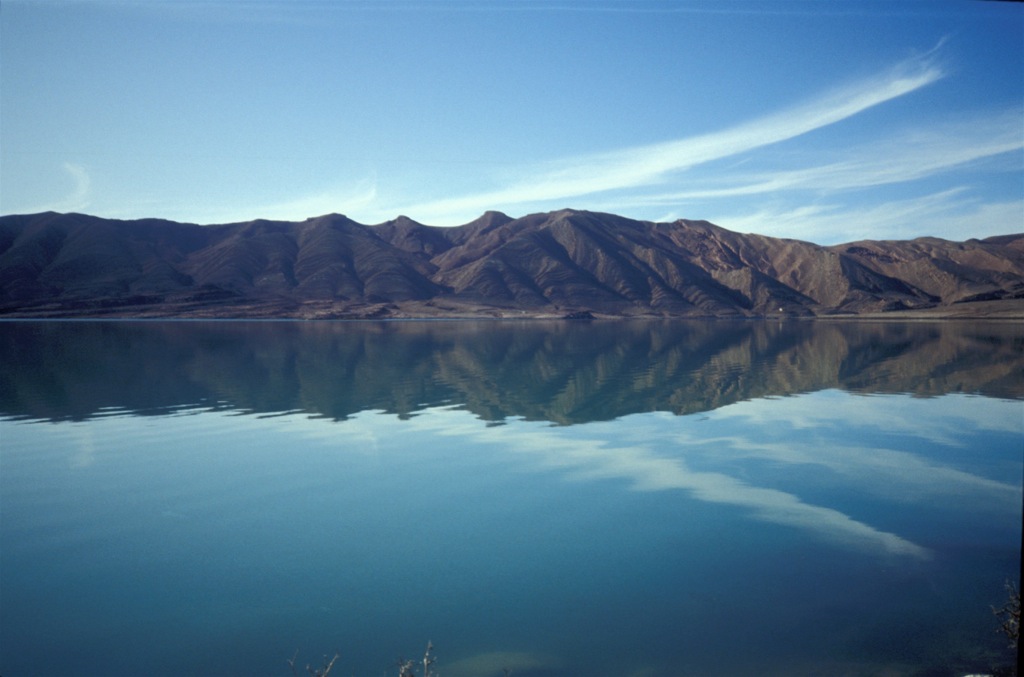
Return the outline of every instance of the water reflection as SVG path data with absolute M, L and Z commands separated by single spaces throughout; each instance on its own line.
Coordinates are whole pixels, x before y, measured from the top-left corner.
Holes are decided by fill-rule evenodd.
M 1020 564 L 1024 344 L 1018 327 L 1006 324 L 730 323 L 501 323 L 0 322 L 1 548 L 5 611 L 21 622 L 3 626 L 3 674 L 133 674 L 144 660 L 154 674 L 266 674 L 301 646 L 303 660 L 340 646 L 349 674 L 383 674 L 390 653 L 431 639 L 444 650 L 444 675 L 500 675 L 504 667 L 526 677 L 644 674 L 968 674 L 1001 664 L 989 609 Z M 737 618 L 743 619 L 743 652 L 736 652 Z
M 969 501 L 971 512 L 1007 524 L 1018 521 L 1022 496 L 1017 478 L 1022 468 L 1012 440 L 1021 438 L 1020 405 L 1009 401 L 971 402 L 955 395 L 946 407 L 904 397 L 872 398 L 855 413 L 845 406 L 852 398 L 832 391 L 772 402 L 773 426 L 767 429 L 758 416 L 763 401 L 740 403 L 723 408 L 702 421 L 691 420 L 689 425 L 675 425 L 663 415 L 639 415 L 589 427 L 583 432 L 569 435 L 559 429 L 523 423 L 503 429 L 485 427 L 456 410 L 431 410 L 428 416 L 415 417 L 405 425 L 428 439 L 435 436 L 453 437 L 461 448 L 487 448 L 526 457 L 530 468 L 560 472 L 577 481 L 622 480 L 635 492 L 681 491 L 699 501 L 741 508 L 754 519 L 790 527 L 844 547 L 872 553 L 926 559 L 932 555 L 928 548 L 835 509 L 799 498 L 810 485 L 828 486 L 830 480 L 845 490 L 908 509 L 909 503 L 940 509 L 950 501 Z M 927 440 L 929 431 L 958 425 L 962 444 L 986 435 L 992 441 L 1001 433 L 1011 441 L 1003 458 L 974 459 L 969 471 L 945 463 L 935 448 L 913 453 L 897 447 L 908 439 Z M 913 419 L 919 436 L 885 428 L 890 415 Z M 871 447 L 859 441 L 870 436 L 889 442 Z M 977 412 L 984 405 L 994 416 L 986 422 Z M 831 415 L 817 416 L 833 407 Z
M 836 388 L 856 392 L 907 393 L 922 396 L 967 392 L 1002 398 L 1024 398 L 1024 335 L 1014 325 L 966 323 L 720 322 L 418 322 L 396 323 L 207 322 L 0 322 L 0 414 L 12 417 L 57 420 L 77 420 L 126 411 L 137 414 L 166 413 L 185 406 L 241 410 L 258 414 L 300 411 L 339 420 L 368 409 L 408 416 L 427 407 L 459 404 L 486 421 L 499 422 L 511 416 L 567 424 L 611 419 L 638 412 L 665 411 L 680 414 L 712 410 L 738 401 Z

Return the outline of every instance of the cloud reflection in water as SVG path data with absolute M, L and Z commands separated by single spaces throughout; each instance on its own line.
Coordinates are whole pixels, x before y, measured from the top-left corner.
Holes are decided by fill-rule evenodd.
M 798 397 L 740 402 L 709 414 L 716 424 L 704 433 L 688 423 L 700 420 L 695 417 L 678 417 L 661 413 L 634 415 L 613 423 L 598 423 L 566 429 L 512 419 L 507 426 L 489 427 L 455 409 L 434 409 L 407 422 L 425 433 L 471 439 L 473 444 L 499 447 L 528 456 L 542 468 L 562 470 L 572 480 L 624 480 L 636 491 L 683 490 L 697 500 L 744 508 L 756 519 L 804 530 L 818 537 L 850 548 L 924 559 L 931 555 L 929 549 L 897 534 L 874 527 L 836 509 L 807 502 L 792 492 L 756 485 L 720 470 L 696 470 L 693 464 L 734 467 L 737 461 L 762 460 L 781 466 L 812 466 L 836 475 L 863 494 L 884 491 L 890 499 L 901 501 L 945 500 L 965 496 L 1009 515 L 1021 507 L 1021 487 L 934 462 L 912 452 L 857 443 L 857 438 L 843 439 L 853 425 L 862 430 L 885 431 L 889 421 L 908 406 L 914 410 L 901 431 L 930 442 L 937 430 L 945 443 L 956 443 L 951 427 L 964 424 L 964 411 L 985 410 L 983 429 L 1012 432 L 1013 412 L 1019 413 L 1019 402 L 975 399 L 953 396 L 946 398 L 963 419 L 956 423 L 935 410 L 934 399 L 923 405 L 908 397 L 863 398 L 830 390 Z M 763 432 L 770 416 L 773 427 L 813 429 L 820 435 L 799 435 L 775 442 Z M 733 434 L 721 435 L 723 425 Z

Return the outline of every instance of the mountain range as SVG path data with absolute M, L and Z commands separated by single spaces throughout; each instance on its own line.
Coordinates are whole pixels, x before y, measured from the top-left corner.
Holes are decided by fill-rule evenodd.
M 265 220 L 205 226 L 152 219 L 121 221 L 80 214 L 49 213 L 0 216 L 0 317 L 286 317 L 297 318 L 512 317 L 719 317 L 895 315 L 1024 317 L 1024 233 L 956 242 L 930 237 L 904 241 L 864 241 L 828 246 L 797 240 L 736 233 L 704 221 L 647 222 L 604 213 L 562 210 L 516 218 L 492 211 L 461 227 L 426 226 L 404 217 L 376 225 L 363 225 L 337 213 L 295 222 Z

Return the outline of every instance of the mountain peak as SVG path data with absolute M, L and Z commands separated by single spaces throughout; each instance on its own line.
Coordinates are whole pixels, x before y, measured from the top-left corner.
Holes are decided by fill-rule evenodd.
M 611 214 L 567 209 L 515 218 L 490 210 L 466 225 L 449 228 L 423 225 L 403 215 L 372 227 L 336 213 L 295 222 L 261 220 L 207 227 L 158 220 L 118 221 L 83 215 L 38 214 L 0 217 L 0 316 L 241 317 L 385 317 L 516 316 L 727 317 L 798 316 L 903 312 L 1024 316 L 1024 234 L 958 243 L 928 237 L 910 241 L 871 241 L 824 247 L 809 242 L 735 233 L 705 221 L 646 222 Z

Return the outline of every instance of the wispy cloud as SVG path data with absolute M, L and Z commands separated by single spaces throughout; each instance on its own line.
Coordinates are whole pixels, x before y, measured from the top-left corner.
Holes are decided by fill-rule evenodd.
M 77 211 L 85 208 L 90 204 L 91 186 L 91 181 L 90 176 L 85 167 L 66 161 L 63 165 L 64 170 L 69 174 L 73 182 L 73 187 L 72 191 L 63 201 L 61 211 Z
M 279 219 L 283 220 L 294 219 L 300 214 L 306 217 L 317 216 L 333 212 L 344 213 L 354 213 L 359 212 L 374 204 L 377 199 L 377 182 L 375 176 L 370 176 L 356 183 L 334 186 L 320 192 L 312 193 L 290 200 L 278 203 L 260 205 L 253 208 L 254 218 Z
M 776 7 L 756 5 L 744 1 L 688 4 L 667 4 L 653 0 L 565 0 L 558 2 L 543 0 L 524 0 L 497 2 L 490 0 L 399 0 L 388 2 L 377 0 L 347 0 L 343 3 L 320 1 L 297 2 L 281 0 L 11 0 L 16 3 L 61 4 L 101 3 L 116 7 L 174 12 L 176 16 L 192 20 L 279 23 L 313 23 L 327 11 L 389 13 L 401 12 L 450 13 L 454 12 L 475 13 L 571 13 L 742 15 L 790 15 L 855 14 L 859 10 L 840 7 L 804 7 L 792 4 Z
M 471 438 L 476 442 L 506 446 L 518 454 L 526 454 L 541 467 L 560 470 L 579 480 L 618 479 L 628 481 L 633 489 L 641 491 L 684 491 L 702 501 L 746 508 L 757 519 L 807 531 L 827 540 L 849 547 L 883 554 L 927 558 L 931 555 L 928 550 L 898 535 L 878 529 L 834 509 L 805 502 L 795 495 L 778 489 L 758 487 L 720 472 L 694 470 L 678 455 L 664 456 L 645 445 L 614 445 L 603 439 L 564 436 L 553 430 L 513 427 L 489 428 L 460 411 L 432 410 L 407 422 L 433 434 Z
M 684 438 L 679 441 L 691 450 L 720 459 L 755 459 L 775 464 L 815 466 L 844 477 L 847 482 L 856 484 L 859 491 L 866 493 L 883 492 L 894 500 L 910 502 L 941 497 L 948 499 L 971 496 L 976 508 L 982 506 L 1014 512 L 1020 507 L 1021 491 L 1019 487 L 946 466 L 937 465 L 911 453 L 895 449 L 831 442 L 827 444 L 770 442 L 737 436 L 695 439 Z M 879 486 L 877 480 L 881 475 L 887 478 L 884 486 Z
M 782 142 L 834 124 L 871 108 L 913 92 L 942 78 L 945 73 L 930 53 L 904 62 L 877 75 L 825 93 L 803 104 L 724 130 L 661 143 L 563 159 L 523 169 L 526 179 L 511 179 L 506 187 L 483 193 L 411 205 L 405 211 L 434 222 L 445 220 L 459 222 L 486 209 L 504 209 L 523 203 L 564 200 L 610 191 L 662 184 L 670 175 L 704 164 Z
M 738 403 L 715 411 L 712 416 L 719 424 L 706 431 L 680 423 L 684 420 L 668 413 L 637 416 L 632 430 L 628 421 L 616 421 L 614 436 L 604 424 L 570 428 L 551 428 L 541 423 L 521 422 L 494 428 L 459 407 L 425 409 L 398 426 L 409 439 L 458 438 L 524 458 L 523 471 L 557 471 L 571 481 L 619 480 L 638 492 L 682 491 L 700 501 L 742 508 L 753 519 L 786 526 L 857 551 L 922 559 L 930 557 L 930 550 L 903 536 L 871 525 L 833 507 L 811 503 L 782 488 L 760 486 L 726 473 L 745 460 L 767 462 L 774 468 L 817 467 L 862 492 L 887 491 L 887 500 L 935 505 L 969 495 L 971 511 L 1016 513 L 1020 507 L 1021 486 L 974 474 L 915 453 L 878 446 L 824 444 L 814 431 L 832 431 L 854 407 L 857 421 L 872 421 L 875 428 L 891 434 L 940 440 L 936 443 L 956 446 L 961 438 L 954 429 L 1019 430 L 1019 425 L 1008 414 L 1018 403 L 987 400 L 983 406 L 965 407 L 962 396 L 924 402 L 904 397 L 856 397 L 829 391 L 799 397 Z M 416 445 L 392 444 L 386 440 L 396 431 L 390 414 L 367 410 L 343 422 L 345 443 L 337 447 L 346 454 L 421 453 Z M 337 423 L 299 413 L 269 419 L 247 418 L 246 426 L 270 426 L 296 436 L 337 441 Z M 742 430 L 764 431 L 767 420 L 805 434 L 787 435 L 785 443 L 743 435 Z M 73 430 L 57 427 L 52 432 L 63 444 L 84 454 L 92 453 L 92 440 L 73 436 Z M 210 417 L 206 424 L 220 426 L 224 423 Z M 666 427 L 658 425 L 657 416 L 671 423 Z M 879 486 L 878 477 L 885 476 L 884 487 Z
M 356 182 L 341 182 L 322 189 L 284 200 L 254 203 L 243 208 L 226 209 L 215 206 L 197 211 L 196 205 L 188 205 L 187 219 L 206 224 L 233 222 L 259 219 L 295 221 L 330 213 L 359 214 L 371 212 L 378 199 L 377 178 L 371 174 Z M 165 207 L 161 212 L 175 218 L 173 207 Z
M 801 206 L 771 205 L 747 212 L 713 212 L 706 217 L 724 227 L 741 232 L 763 232 L 770 225 L 773 235 L 808 240 L 821 244 L 834 244 L 865 239 L 887 239 L 904 239 L 927 235 L 957 240 L 1021 231 L 1022 225 L 1021 216 L 1024 212 L 1024 199 L 1000 202 L 987 202 L 971 195 L 967 187 L 962 186 L 909 199 L 888 201 L 868 206 L 838 202 L 805 204 Z
M 757 486 L 714 468 L 735 467 L 737 459 L 764 460 L 776 467 L 818 467 L 861 491 L 885 492 L 886 499 L 933 505 L 971 495 L 973 509 L 1013 514 L 1020 508 L 1021 490 L 1017 484 L 994 480 L 901 449 L 838 444 L 830 432 L 847 423 L 851 407 L 857 412 L 856 418 L 888 434 L 933 440 L 937 446 L 961 446 L 964 430 L 1019 431 L 1011 414 L 1017 403 L 989 401 L 982 407 L 968 407 L 960 396 L 924 401 L 901 397 L 859 397 L 839 392 L 827 391 L 799 397 L 738 403 L 713 412 L 726 428 L 763 431 L 765 422 L 803 432 L 786 436 L 785 443 L 736 434 L 715 435 L 722 425 L 706 431 L 683 425 L 670 425 L 670 436 L 651 444 L 654 427 L 648 417 L 635 435 L 621 432 L 630 426 L 618 421 L 616 436 L 604 435 L 599 424 L 586 435 L 524 423 L 491 429 L 462 410 L 431 409 L 407 423 L 423 432 L 472 439 L 476 443 L 497 445 L 528 457 L 536 468 L 555 469 L 578 481 L 619 479 L 640 491 L 684 491 L 700 501 L 743 507 L 756 519 L 800 529 L 821 538 L 854 549 L 927 559 L 931 552 L 908 539 L 856 519 L 837 509 L 810 503 L 782 489 Z M 677 423 L 679 418 L 664 413 L 666 419 Z M 818 431 L 829 436 L 824 445 Z M 888 478 L 880 488 L 878 476 Z
M 85 166 L 71 162 L 64 162 L 60 167 L 70 181 L 70 190 L 64 195 L 49 202 L 33 205 L 23 206 L 16 210 L 22 213 L 37 213 L 49 211 L 60 212 L 80 212 L 89 207 L 92 201 L 92 184 L 90 175 Z
M 771 193 L 787 190 L 799 190 L 832 192 L 914 181 L 1024 149 L 1024 136 L 1021 132 L 1022 110 L 1013 110 L 994 116 L 973 118 L 968 122 L 939 125 L 924 129 L 916 128 L 859 147 L 833 150 L 829 154 L 842 156 L 843 160 L 794 170 L 782 170 L 749 174 L 726 174 L 705 182 L 707 187 L 675 192 L 640 196 L 634 204 L 673 204 L 685 200 L 708 199 Z M 1007 158 L 1008 163 L 1019 164 L 1019 158 Z
M 1020 509 L 1022 494 L 1018 484 L 992 479 L 931 460 L 925 456 L 885 446 L 881 443 L 870 446 L 860 445 L 855 437 L 834 434 L 856 419 L 860 436 L 880 435 L 926 440 L 932 448 L 964 448 L 965 432 L 976 430 L 1020 435 L 1024 430 L 1019 418 L 1019 402 L 987 399 L 984 407 L 970 406 L 965 395 L 948 395 L 927 400 L 902 396 L 854 396 L 833 389 L 799 397 L 743 402 L 717 409 L 711 416 L 737 429 L 778 429 L 781 424 L 793 432 L 782 441 L 731 435 L 720 437 L 699 436 L 685 429 L 678 439 L 689 448 L 720 460 L 724 457 L 768 460 L 773 464 L 818 466 L 856 483 L 862 493 L 884 492 L 894 500 L 911 502 L 971 496 L 973 508 L 986 507 L 1014 515 Z M 828 435 L 828 443 L 822 443 L 820 431 Z M 876 478 L 886 476 L 886 482 L 881 487 Z

